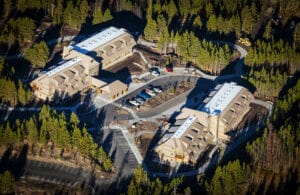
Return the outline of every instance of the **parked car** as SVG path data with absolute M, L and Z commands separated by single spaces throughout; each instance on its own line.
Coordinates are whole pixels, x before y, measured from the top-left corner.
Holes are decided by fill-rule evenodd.
M 152 67 L 150 70 L 150 71 L 152 75 L 157 77 L 158 76 L 160 75 L 160 72 L 158 68 L 156 67 Z
M 170 63 L 166 65 L 166 71 L 170 73 L 173 72 L 173 67 L 172 63 Z
M 145 102 L 143 98 L 137 96 L 137 98 L 136 96 L 134 100 L 140 104 L 140 105 L 144 103 Z
M 158 77 L 160 74 L 161 73 L 157 70 L 155 70 L 151 72 L 152 75 Z
M 150 85 L 149 85 L 148 89 L 150 89 L 156 93 L 161 93 L 162 91 L 161 87 Z
M 187 68 L 185 68 L 184 71 L 185 74 L 189 73 L 189 69 Z
M 152 97 L 153 97 L 157 94 L 153 93 L 155 92 L 149 89 L 146 89 L 145 92 Z
M 128 101 L 130 102 L 129 103 L 135 106 L 139 106 L 140 105 L 136 100 L 132 99 Z
M 139 98 L 140 97 L 142 98 L 146 101 L 151 98 L 151 96 L 144 92 L 142 92 L 139 94 Z
M 151 86 L 148 86 L 146 90 L 146 91 L 153 92 L 154 92 L 154 91 Z
M 159 93 L 163 92 L 161 91 L 163 90 L 159 87 L 153 87 L 154 92 Z

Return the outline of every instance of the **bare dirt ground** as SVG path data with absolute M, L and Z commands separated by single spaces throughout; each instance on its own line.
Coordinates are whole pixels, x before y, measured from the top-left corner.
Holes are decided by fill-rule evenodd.
M 113 73 L 116 73 L 123 70 L 124 69 L 128 69 L 129 72 L 134 75 L 135 74 L 140 74 L 144 72 L 146 68 L 145 64 L 139 55 L 139 54 L 134 53 L 133 55 L 126 59 L 112 66 L 105 69 L 106 70 Z M 140 64 L 142 66 L 139 66 Z M 137 65 L 138 63 L 139 65 Z
M 28 147 L 28 151 L 25 157 L 29 160 L 35 160 L 37 161 L 51 163 L 63 165 L 70 167 L 77 168 L 83 168 L 81 169 L 89 170 L 94 169 L 95 171 L 96 177 L 107 177 L 111 174 L 104 172 L 102 172 L 99 168 L 99 167 L 92 163 L 92 161 L 88 158 L 80 155 L 76 148 L 71 149 L 62 153 L 62 149 L 60 148 L 53 147 L 51 143 L 49 142 L 46 146 L 36 145 L 35 146 L 29 145 Z M 23 148 L 23 145 L 20 145 L 16 144 L 12 147 L 12 151 L 10 155 L 12 157 L 18 157 Z M 4 152 L 8 149 L 5 147 L 1 147 L 0 150 L 0 156 L 3 156 Z
M 132 126 L 128 128 L 129 132 L 135 137 L 135 141 L 140 152 L 143 157 L 145 157 L 153 138 L 158 128 L 158 124 L 149 121 L 145 121 L 135 124 L 135 128 L 132 127 Z
M 262 106 L 255 104 L 250 104 L 251 109 L 249 111 L 244 117 L 242 121 L 238 126 L 237 129 L 242 129 L 250 125 L 254 125 L 255 124 L 268 114 L 268 110 Z
M 138 142 L 139 144 L 137 145 L 142 157 L 145 158 L 146 155 L 150 145 L 152 141 L 154 135 L 152 134 L 145 134 L 141 136 L 140 135 Z
M 64 185 L 60 185 L 41 181 L 25 179 L 19 179 L 15 184 L 14 186 L 14 190 L 16 194 L 30 195 L 33 194 L 90 194 L 89 190 L 85 189 L 81 189 L 80 185 L 77 185 L 73 187 L 69 187 Z

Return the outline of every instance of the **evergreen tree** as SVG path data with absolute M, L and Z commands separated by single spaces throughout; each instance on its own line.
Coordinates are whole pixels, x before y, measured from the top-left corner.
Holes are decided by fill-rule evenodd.
M 21 81 L 19 81 L 18 86 L 17 95 L 18 93 L 18 101 L 21 105 L 25 105 L 28 101 L 29 100 L 28 97 L 28 92 L 27 92 L 25 88 L 24 90 L 23 83 L 22 85 Z
M 170 22 L 171 22 L 173 18 L 178 12 L 177 8 L 174 2 L 174 0 L 170 0 L 169 4 L 167 6 L 168 11 L 167 9 L 168 19 L 168 24 L 170 24 Z
M 0 174 L 0 193 L 6 194 L 11 193 L 13 192 L 13 188 L 15 181 L 14 176 L 10 173 L 11 172 L 7 170 L 3 173 L 5 174 Z
M 3 5 L 2 14 L 3 18 L 6 18 L 9 14 L 11 10 L 12 6 L 12 2 L 9 0 L 4 0 L 2 1 Z
M 146 26 L 144 30 L 144 35 L 146 40 L 150 40 L 151 41 L 156 40 L 157 32 L 157 25 L 155 21 L 153 20 L 152 15 L 153 8 L 152 7 L 152 1 L 149 1 L 147 12 L 147 22 Z
M 80 129 L 78 127 L 74 127 L 72 135 L 72 145 L 77 147 L 81 146 L 80 145 L 81 135 L 82 137 Z
M 217 19 L 215 15 L 213 14 L 211 14 L 207 22 L 207 29 L 212 32 L 214 32 L 218 30 L 217 21 Z
M 33 66 L 33 67 L 42 68 L 46 65 L 49 55 L 49 50 L 45 42 L 43 41 L 42 41 L 39 43 L 34 45 L 33 48 L 30 48 L 25 51 L 25 56 L 24 54 L 25 59 L 29 61 Z
M 103 167 L 106 172 L 110 172 L 111 171 L 113 166 L 110 158 L 107 158 L 104 162 Z
M 28 121 L 27 120 L 25 125 L 28 132 L 28 138 L 29 142 L 33 143 L 35 143 L 33 144 L 38 143 L 39 138 L 38 131 L 36 125 L 36 123 L 33 117 L 31 117 Z
M 56 4 L 53 15 L 53 23 L 56 24 L 61 24 L 63 20 L 63 0 L 57 0 L 56 3 Z

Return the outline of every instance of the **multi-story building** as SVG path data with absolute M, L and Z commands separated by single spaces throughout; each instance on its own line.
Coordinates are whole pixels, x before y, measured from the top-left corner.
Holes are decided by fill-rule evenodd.
M 53 100 L 56 96 L 62 99 L 73 95 L 79 92 L 85 88 L 87 88 L 93 85 L 91 76 L 98 75 L 100 70 L 108 67 L 132 55 L 134 47 L 136 43 L 132 36 L 124 29 L 118 29 L 114 27 L 110 27 L 102 31 L 81 42 L 71 46 L 65 47 L 62 55 L 64 60 L 56 67 L 43 73 L 31 83 L 35 96 L 43 100 Z M 125 89 L 123 85 L 121 89 Z
M 197 109 L 184 108 L 181 113 L 177 116 L 175 124 L 170 127 L 154 149 L 161 163 L 165 163 L 174 166 L 178 163 L 182 163 L 186 164 L 191 163 L 196 163 L 201 154 L 211 145 L 215 144 L 218 139 L 229 140 L 228 132 L 234 130 L 241 121 L 250 108 L 250 104 L 254 97 L 246 88 L 239 86 L 232 82 L 230 83 L 225 83 L 222 85 L 217 85 L 213 91 L 211 91 L 207 98 L 203 100 L 203 105 Z

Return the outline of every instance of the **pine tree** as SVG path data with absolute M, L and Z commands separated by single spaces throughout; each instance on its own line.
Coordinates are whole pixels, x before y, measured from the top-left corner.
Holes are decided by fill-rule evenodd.
M 12 2 L 9 0 L 3 0 L 3 11 L 2 9 L 3 14 L 3 18 L 6 18 L 9 14 L 11 10 L 12 6 Z
M 39 140 L 40 142 L 45 144 L 48 140 L 49 139 L 48 134 L 48 130 L 49 126 L 51 126 L 48 121 L 51 120 L 50 111 L 50 107 L 47 105 L 43 105 L 39 114 L 39 121 L 40 125 L 39 132 Z
M 18 95 L 18 101 L 21 105 L 25 105 L 27 102 L 27 95 L 26 91 L 23 87 L 23 83 L 22 85 L 21 81 L 19 81 L 18 86 L 19 86 L 18 89 L 17 93 Z
M 110 158 L 109 157 L 105 159 L 107 160 L 104 161 L 103 167 L 106 172 L 110 172 L 111 171 L 113 166 Z
M 167 5 L 168 11 L 167 9 L 168 19 L 168 24 L 170 24 L 170 22 L 171 22 L 173 18 L 178 12 L 177 8 L 174 2 L 174 0 L 170 0 L 169 4 Z
M 80 146 L 80 142 L 82 134 L 81 136 L 81 132 L 79 128 L 75 126 L 72 133 L 72 145 L 78 147 Z
M 194 20 L 193 24 L 195 28 L 196 27 L 200 29 L 202 29 L 203 23 L 202 25 L 202 21 L 200 15 L 198 15 Z
M 7 170 L 3 173 L 5 174 L 0 174 L 0 193 L 6 194 L 11 193 L 13 192 L 13 188 L 15 181 L 14 176 Z
M 103 22 L 105 22 L 113 19 L 113 16 L 111 14 L 110 9 L 106 9 L 104 12 L 103 17 Z
M 152 1 L 149 1 L 147 12 L 147 17 L 146 15 L 147 21 L 147 22 L 146 26 L 144 30 L 144 35 L 146 40 L 150 40 L 151 41 L 156 40 L 157 32 L 157 25 L 155 21 L 153 20 L 152 15 L 153 8 L 152 5 Z
M 80 15 L 80 21 L 81 25 L 83 23 L 85 23 L 85 21 L 89 13 L 90 9 L 90 7 L 87 1 L 88 0 L 82 0 L 80 3 L 79 7 Z
M 101 9 L 97 8 L 96 7 L 94 14 L 92 23 L 95 24 L 99 24 L 103 21 L 103 17 Z
M 56 2 L 56 6 L 54 10 L 53 19 L 53 23 L 56 24 L 61 24 L 63 21 L 63 0 L 57 0 Z
M 28 138 L 29 142 L 33 143 L 35 143 L 33 144 L 38 143 L 39 138 L 38 131 L 36 125 L 36 123 L 33 117 L 31 117 L 28 121 L 27 120 L 25 125 L 28 132 Z
M 24 54 L 25 59 L 29 61 L 33 66 L 33 67 L 42 68 L 46 65 L 49 55 L 49 50 L 45 42 L 43 41 L 42 41 L 39 43 L 34 45 L 33 48 L 30 48 L 25 51 L 25 56 Z
M 215 14 L 211 14 L 207 22 L 207 27 L 208 31 L 214 32 L 218 30 L 217 21 L 216 15 Z

